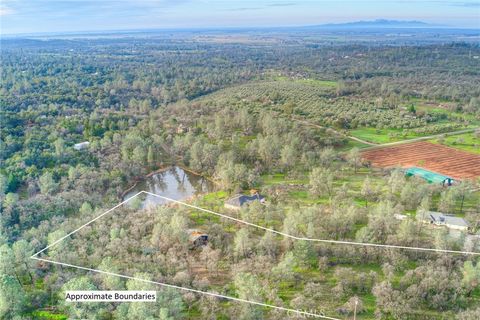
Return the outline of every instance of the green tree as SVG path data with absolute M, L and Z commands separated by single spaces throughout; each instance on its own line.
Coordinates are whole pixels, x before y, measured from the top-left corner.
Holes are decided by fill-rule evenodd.
M 288 281 L 293 281 L 295 278 L 295 269 L 298 265 L 297 260 L 293 252 L 290 251 L 285 254 L 283 258 L 272 270 L 273 275 L 279 279 L 282 279 Z
M 258 279 L 250 273 L 240 273 L 235 274 L 234 285 L 239 298 L 245 300 L 258 302 L 262 302 L 263 291 Z M 239 305 L 241 309 L 239 316 L 240 319 L 258 319 L 262 318 L 262 312 L 260 308 L 246 303 Z
M 480 262 L 475 264 L 471 261 L 465 261 L 464 265 L 462 270 L 463 276 L 462 282 L 469 292 L 473 291 L 476 288 L 480 285 Z
M 146 157 L 145 150 L 143 147 L 144 146 L 136 146 L 133 151 L 132 156 L 132 160 L 136 163 L 140 165 L 144 165 Z
M 15 267 L 17 276 L 21 277 L 25 277 L 28 279 L 28 283 L 33 284 L 33 277 L 30 271 L 33 269 L 33 261 L 30 257 L 34 254 L 34 248 L 27 241 L 22 239 L 14 243 L 12 247 L 13 252 L 15 260 Z
M 474 189 L 474 187 L 473 183 L 469 180 L 464 180 L 457 186 L 456 187 L 456 195 L 460 200 L 460 215 L 461 213 L 462 215 L 464 206 L 465 200 L 468 200 L 470 196 L 471 196 Z
M 283 107 L 284 112 L 289 115 L 293 113 L 296 107 L 296 104 L 294 102 L 290 101 L 288 101 Z
M 322 149 L 319 155 L 319 160 L 321 164 L 323 167 L 327 168 L 331 167 L 333 162 L 337 156 L 337 155 L 333 148 L 332 147 L 328 147 L 323 149 Z
M 282 148 L 281 153 L 280 163 L 284 168 L 286 170 L 290 169 L 295 163 L 297 157 L 296 156 L 296 151 L 292 146 L 287 144 Z
M 310 266 L 317 261 L 315 261 L 315 254 L 314 249 L 312 245 L 312 242 L 308 241 L 295 241 L 293 247 L 293 252 L 294 256 L 301 266 Z
M 169 317 L 176 319 L 180 317 L 185 307 L 181 296 L 176 289 L 166 288 L 157 291 L 157 299 L 155 303 L 136 302 L 130 303 L 129 302 L 128 309 L 127 319 L 169 319 Z M 156 288 L 154 284 L 143 281 L 133 279 L 129 279 L 126 284 L 127 290 L 155 290 Z M 145 273 L 137 273 L 133 276 L 138 279 L 151 280 L 151 276 Z
M 3 244 L 0 248 L 0 274 L 13 275 L 15 275 L 15 269 L 11 267 L 14 266 L 15 262 L 15 257 L 12 250 L 9 246 L 8 244 Z
M 83 202 L 82 206 L 80 207 L 79 211 L 83 216 L 91 214 L 93 211 L 93 209 L 89 202 Z
M 333 186 L 334 176 L 332 172 L 328 169 L 322 168 L 314 168 L 310 174 L 309 179 L 309 190 L 312 195 L 318 196 L 322 196 L 326 195 L 331 197 L 333 190 Z
M 104 289 L 109 290 L 125 290 L 125 285 L 122 279 L 117 276 L 107 275 L 109 274 L 102 274 L 102 284 Z M 119 273 L 119 269 L 117 265 L 114 260 L 110 257 L 105 257 L 102 261 L 98 268 L 100 270 L 113 273 Z
M 405 174 L 400 169 L 396 169 L 391 172 L 391 173 L 388 180 L 388 185 L 392 194 L 395 194 L 401 192 L 402 188 L 405 184 Z
M 276 254 L 277 256 L 279 250 L 279 246 L 274 234 L 271 232 L 266 231 L 258 244 L 258 247 L 259 251 L 263 253 L 272 257 L 276 257 Z
M 372 185 L 370 178 L 367 176 L 364 181 L 363 186 L 362 184 L 361 194 L 365 200 L 365 206 L 368 207 L 369 200 L 370 201 L 374 201 L 376 197 L 377 193 L 377 192 L 376 188 Z
M 6 274 L 0 274 L 0 319 L 15 319 L 20 316 L 26 305 L 26 296 L 24 291 L 20 283 L 14 276 Z
M 444 212 L 445 213 L 453 213 L 454 211 L 455 206 L 456 202 L 457 194 L 456 190 L 453 188 L 448 188 L 448 189 L 442 192 L 440 198 L 439 207 L 440 211 Z
M 0 174 L 0 202 L 3 201 L 6 192 L 8 187 L 8 182 L 6 176 L 2 174 Z
M 58 240 L 62 238 L 67 235 L 66 234 L 64 230 L 58 229 L 48 234 L 48 245 L 54 245 L 48 249 L 50 257 L 54 258 L 63 253 L 67 245 L 68 239 L 63 239 L 66 241 L 59 241 L 58 243 L 54 243 Z
M 234 240 L 234 253 L 237 258 L 243 258 L 247 257 L 250 253 L 252 248 L 252 243 L 249 237 L 249 233 L 247 229 L 246 228 L 242 228 L 236 232 Z
M 18 194 L 16 193 L 7 193 L 3 201 L 3 207 L 6 208 L 11 208 L 18 202 L 19 198 Z
M 154 148 L 150 145 L 148 146 L 147 157 L 147 161 L 149 165 L 153 165 L 155 162 L 155 155 L 153 149 Z
M 57 138 L 54 143 L 55 149 L 55 153 L 57 157 L 62 157 L 65 151 L 64 140 L 61 138 Z
M 105 304 L 97 302 L 69 302 L 65 300 L 66 291 L 87 290 L 97 290 L 97 288 L 90 278 L 86 276 L 81 277 L 73 278 L 63 285 L 61 294 L 60 299 L 63 303 L 65 309 L 67 313 L 71 318 L 82 319 L 101 319 L 101 313 L 105 311 L 104 308 Z
M 41 193 L 45 195 L 50 195 L 57 191 L 58 185 L 54 180 L 52 173 L 47 171 L 39 178 L 39 185 Z
M 358 168 L 362 163 L 361 155 L 359 149 L 355 147 L 348 152 L 348 153 L 346 158 L 348 163 L 354 168 L 354 172 L 357 173 L 358 169 Z

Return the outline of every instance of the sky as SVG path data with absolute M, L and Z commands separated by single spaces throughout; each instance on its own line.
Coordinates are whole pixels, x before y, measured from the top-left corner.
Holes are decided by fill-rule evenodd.
M 262 27 L 312 25 L 376 19 L 407 20 L 417 20 L 429 23 L 465 28 L 480 28 L 480 0 L 381 0 L 372 1 L 338 0 L 204 0 L 0 0 L 0 32 L 4 34 L 89 31 L 143 29 L 180 28 L 239 27 Z

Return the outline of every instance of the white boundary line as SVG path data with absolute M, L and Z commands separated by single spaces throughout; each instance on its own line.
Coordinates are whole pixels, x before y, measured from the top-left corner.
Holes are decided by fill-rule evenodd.
M 50 263 L 63 266 L 75 268 L 83 270 L 88 271 L 129 279 L 158 285 L 171 288 L 197 293 L 230 300 L 251 304 L 264 307 L 267 307 L 280 310 L 318 318 L 332 320 L 342 320 L 340 319 L 326 316 L 305 311 L 298 310 L 267 304 L 224 295 L 219 294 L 205 291 L 173 285 L 155 281 L 138 278 L 110 272 L 84 267 L 74 265 L 55 261 L 36 257 L 32 256 L 31 258 L 36 260 Z
M 51 244 L 47 246 L 33 255 L 32 254 L 32 258 L 35 257 L 44 251 L 60 242 L 70 236 L 87 226 L 98 219 L 119 207 L 131 200 L 139 195 L 145 191 L 141 191 L 136 194 L 123 201 L 100 215 L 86 223 L 81 226 L 63 237 L 62 237 Z
M 446 253 L 462 254 L 471 255 L 480 255 L 480 252 L 462 251 L 439 249 L 430 248 L 414 247 L 394 245 L 368 243 L 345 241 L 337 240 L 319 239 L 293 236 L 279 231 L 261 226 L 242 220 L 226 215 L 222 214 L 206 209 L 186 203 L 155 194 L 147 191 L 143 191 L 143 193 L 179 204 L 202 211 L 215 215 L 238 222 L 247 225 L 251 226 L 284 236 L 296 240 L 318 242 L 336 244 L 345 244 L 359 246 L 365 246 L 386 248 L 401 249 L 413 250 L 418 251 L 424 251 Z
M 309 316 L 331 320 L 341 320 L 338 319 L 304 311 L 286 308 L 262 303 L 214 293 L 168 284 L 109 272 L 50 260 L 37 257 L 41 253 L 84 228 L 100 218 L 126 203 L 132 199 L 143 193 L 198 210 L 218 216 L 247 225 L 287 237 L 296 240 L 318 242 L 336 244 L 346 244 L 358 246 L 365 246 L 385 248 L 400 249 L 446 253 L 473 255 L 480 255 L 480 252 L 461 251 L 438 249 L 379 244 L 344 241 L 335 240 L 319 239 L 293 236 L 279 231 L 261 226 L 242 220 L 183 202 L 159 195 L 146 191 L 141 191 L 125 200 L 103 213 L 64 236 L 32 255 L 30 258 L 41 261 L 63 266 L 75 268 L 82 270 L 105 274 L 159 285 L 163 286 L 212 296 L 251 304 Z

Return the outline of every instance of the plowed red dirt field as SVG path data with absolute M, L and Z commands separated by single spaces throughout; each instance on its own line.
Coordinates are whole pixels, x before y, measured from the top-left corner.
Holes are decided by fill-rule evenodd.
M 458 179 L 466 179 L 480 177 L 480 155 L 470 153 L 453 148 L 427 142 L 416 142 L 401 145 L 370 150 L 362 152 L 363 159 L 369 161 L 373 166 L 382 167 L 419 167 Z

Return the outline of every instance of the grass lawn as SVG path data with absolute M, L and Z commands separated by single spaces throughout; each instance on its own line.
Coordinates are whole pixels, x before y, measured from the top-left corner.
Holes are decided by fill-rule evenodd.
M 289 184 L 308 184 L 308 178 L 304 179 L 290 179 L 285 177 L 285 174 L 281 173 L 276 173 L 274 174 L 265 174 L 261 176 L 261 178 L 262 184 L 268 186 L 268 185 Z
M 349 139 L 347 144 L 337 148 L 336 149 L 340 151 L 347 151 L 352 149 L 356 147 L 356 148 L 360 149 L 365 148 L 370 146 L 357 141 L 356 141 Z
M 49 320 L 65 320 L 69 318 L 66 315 L 62 314 L 58 314 L 47 311 L 42 310 L 40 311 L 35 311 L 31 313 L 34 319 Z
M 448 136 L 443 140 L 445 140 L 444 145 L 455 148 L 474 153 L 480 154 L 480 138 L 476 138 L 474 133 L 467 133 L 459 135 L 452 136 Z M 439 144 L 438 138 L 433 140 L 430 140 L 430 142 Z
M 444 114 L 451 118 L 459 119 L 463 119 L 467 121 L 470 121 L 472 125 L 478 125 L 480 124 L 480 120 L 473 115 L 450 110 L 437 106 L 432 105 L 432 103 L 424 102 L 419 102 L 415 103 L 415 107 L 417 111 L 423 111 L 427 112 L 431 114 Z
M 420 136 L 412 133 L 403 135 L 402 133 L 403 129 L 378 129 L 371 127 L 365 127 L 349 131 L 351 135 L 360 139 L 375 143 L 385 143 L 399 141 L 418 137 Z

